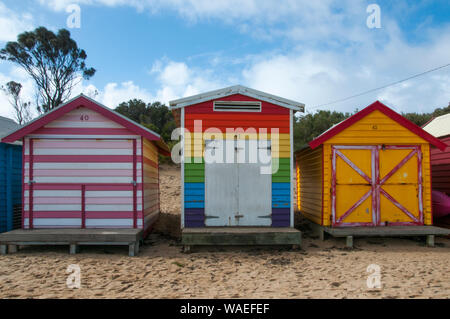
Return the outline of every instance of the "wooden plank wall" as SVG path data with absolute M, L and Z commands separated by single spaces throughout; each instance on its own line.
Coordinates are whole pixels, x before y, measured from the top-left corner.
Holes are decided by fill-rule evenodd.
M 142 198 L 142 162 L 141 137 L 131 132 L 96 112 L 80 106 L 25 138 L 24 150 L 23 211 L 23 228 L 29 228 L 29 209 L 30 139 L 33 140 L 32 172 L 33 176 L 33 228 L 82 228 L 82 207 L 86 218 L 85 228 L 132 228 L 134 224 L 133 182 L 133 140 L 136 140 L 137 207 L 136 221 L 138 229 L 143 227 Z M 84 188 L 84 205 L 82 205 L 82 193 Z
M 450 141 L 450 136 L 446 136 L 439 139 L 448 145 L 449 145 L 443 152 L 438 149 L 433 147 L 431 149 L 431 158 L 432 180 L 432 184 L 433 190 L 437 190 L 445 193 L 450 196 Z
M 14 227 L 15 218 L 14 213 L 21 204 L 21 191 L 22 187 L 21 183 L 22 169 L 22 146 L 3 143 L 0 143 L 0 232 L 4 232 L 12 230 Z
M 266 138 L 272 140 L 272 161 L 277 160 L 280 168 L 272 176 L 272 226 L 281 227 L 290 226 L 290 188 L 291 179 L 290 172 L 290 140 L 289 109 L 262 101 L 262 107 L 261 112 L 222 112 L 213 110 L 213 100 L 190 106 L 185 108 L 185 143 L 184 147 L 185 159 L 184 187 L 185 227 L 204 227 L 205 192 L 204 179 L 204 163 L 203 159 L 204 145 L 204 140 L 213 139 L 218 132 L 211 132 L 212 127 L 219 129 L 223 134 L 223 139 L 234 139 L 236 134 L 227 133 L 227 129 L 239 129 L 241 133 L 237 134 L 239 139 L 259 139 L 259 128 L 268 129 Z M 259 101 L 243 95 L 237 94 L 219 99 L 223 101 Z M 198 119 L 202 121 L 202 128 L 196 128 L 195 123 Z M 278 129 L 278 134 L 271 136 L 271 128 Z
M 143 139 L 143 191 L 144 195 L 143 199 L 144 229 L 149 229 L 156 220 L 160 212 L 160 200 L 159 177 L 159 169 L 158 150 L 155 144 L 147 139 Z
M 297 183 L 297 191 L 298 201 L 300 205 L 299 209 L 302 214 L 307 218 L 318 224 L 322 224 L 322 153 L 323 151 L 322 146 L 312 150 L 309 148 L 297 152 L 295 156 L 299 179 Z
M 414 133 L 404 127 L 381 112 L 376 110 L 359 121 L 328 140 L 324 144 L 324 192 L 327 192 L 330 186 L 326 182 L 331 180 L 331 145 L 420 145 L 423 156 L 423 164 L 422 168 L 423 184 L 424 223 L 429 226 L 432 222 L 431 211 L 431 194 L 430 190 L 431 186 L 429 152 L 429 143 Z M 324 225 L 330 225 L 331 215 L 331 199 L 330 194 L 325 193 L 324 197 L 323 218 Z

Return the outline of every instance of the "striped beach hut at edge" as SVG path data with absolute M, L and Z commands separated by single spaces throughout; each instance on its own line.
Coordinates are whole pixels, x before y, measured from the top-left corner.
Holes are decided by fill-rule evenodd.
M 2 232 L 9 231 L 16 228 L 20 228 L 21 206 L 21 195 L 22 155 L 22 147 L 21 142 L 17 142 L 13 143 L 0 143 L 0 233 Z M 20 125 L 8 118 L 2 117 L 0 115 L 0 139 L 11 132 L 20 128 Z
M 55 228 L 136 228 L 148 233 L 159 214 L 159 183 L 158 154 L 169 155 L 169 150 L 158 134 L 128 119 L 84 95 L 80 95 L 40 117 L 2 139 L 3 142 L 23 141 L 23 189 L 22 200 L 23 204 L 22 229 Z

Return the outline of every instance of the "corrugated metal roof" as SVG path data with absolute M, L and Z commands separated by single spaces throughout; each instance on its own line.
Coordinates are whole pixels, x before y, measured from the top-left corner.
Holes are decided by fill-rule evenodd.
M 445 136 L 450 135 L 450 113 L 435 118 L 426 124 L 423 128 L 425 131 L 438 138 L 441 137 Z
M 0 139 L 8 135 L 12 132 L 20 128 L 21 126 L 14 121 L 14 120 L 4 117 L 0 116 Z M 16 142 L 12 144 L 21 144 L 20 142 Z
M 175 100 L 169 102 L 172 110 L 184 107 L 203 102 L 227 96 L 236 94 L 240 94 L 251 97 L 284 107 L 297 111 L 304 112 L 304 104 L 302 103 L 291 100 L 260 91 L 253 89 L 240 85 L 236 85 L 221 89 L 203 93 L 196 95 Z

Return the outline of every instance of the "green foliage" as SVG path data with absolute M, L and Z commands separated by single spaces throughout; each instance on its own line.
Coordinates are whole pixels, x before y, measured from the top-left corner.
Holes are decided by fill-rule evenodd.
M 351 116 L 353 114 L 333 111 L 334 112 L 321 110 L 313 114 L 307 114 L 304 116 L 297 118 L 294 124 L 294 150 L 297 150 L 303 147 L 309 142 L 336 124 Z M 402 115 L 417 125 L 422 126 L 433 118 L 450 113 L 450 102 L 447 107 L 435 109 L 432 113 L 403 113 Z
M 432 113 L 403 113 L 402 115 L 409 120 L 415 124 L 421 127 L 424 125 L 433 118 L 450 113 L 450 102 L 447 107 L 435 109 Z
M 177 127 L 172 114 L 168 107 L 160 102 L 148 103 L 148 104 L 139 99 L 133 99 L 122 103 L 114 110 L 142 125 L 159 134 L 167 144 L 172 145 L 171 136 L 172 131 Z
M 327 130 L 334 125 L 346 119 L 352 114 L 348 113 L 344 113 L 333 111 L 334 112 L 321 110 L 313 114 L 306 114 L 306 115 L 296 119 L 294 126 L 294 150 L 298 150 L 304 146 L 309 142 Z
M 37 108 L 39 112 L 46 112 L 56 107 L 68 99 L 74 86 L 81 81 L 81 78 L 88 79 L 94 75 L 96 71 L 94 68 L 88 68 L 85 63 L 87 57 L 86 52 L 78 47 L 76 42 L 72 39 L 68 30 L 64 29 L 60 29 L 57 34 L 43 27 L 39 27 L 32 31 L 19 34 L 16 41 L 8 42 L 4 48 L 0 50 L 0 59 L 10 61 L 22 67 L 31 77 L 34 81 L 37 89 Z

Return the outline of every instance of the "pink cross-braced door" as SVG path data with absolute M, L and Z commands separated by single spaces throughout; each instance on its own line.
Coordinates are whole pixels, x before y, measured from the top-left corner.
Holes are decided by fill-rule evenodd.
M 376 145 L 372 146 L 332 146 L 332 226 L 369 226 L 423 224 L 422 171 L 422 155 L 419 146 L 390 146 Z

